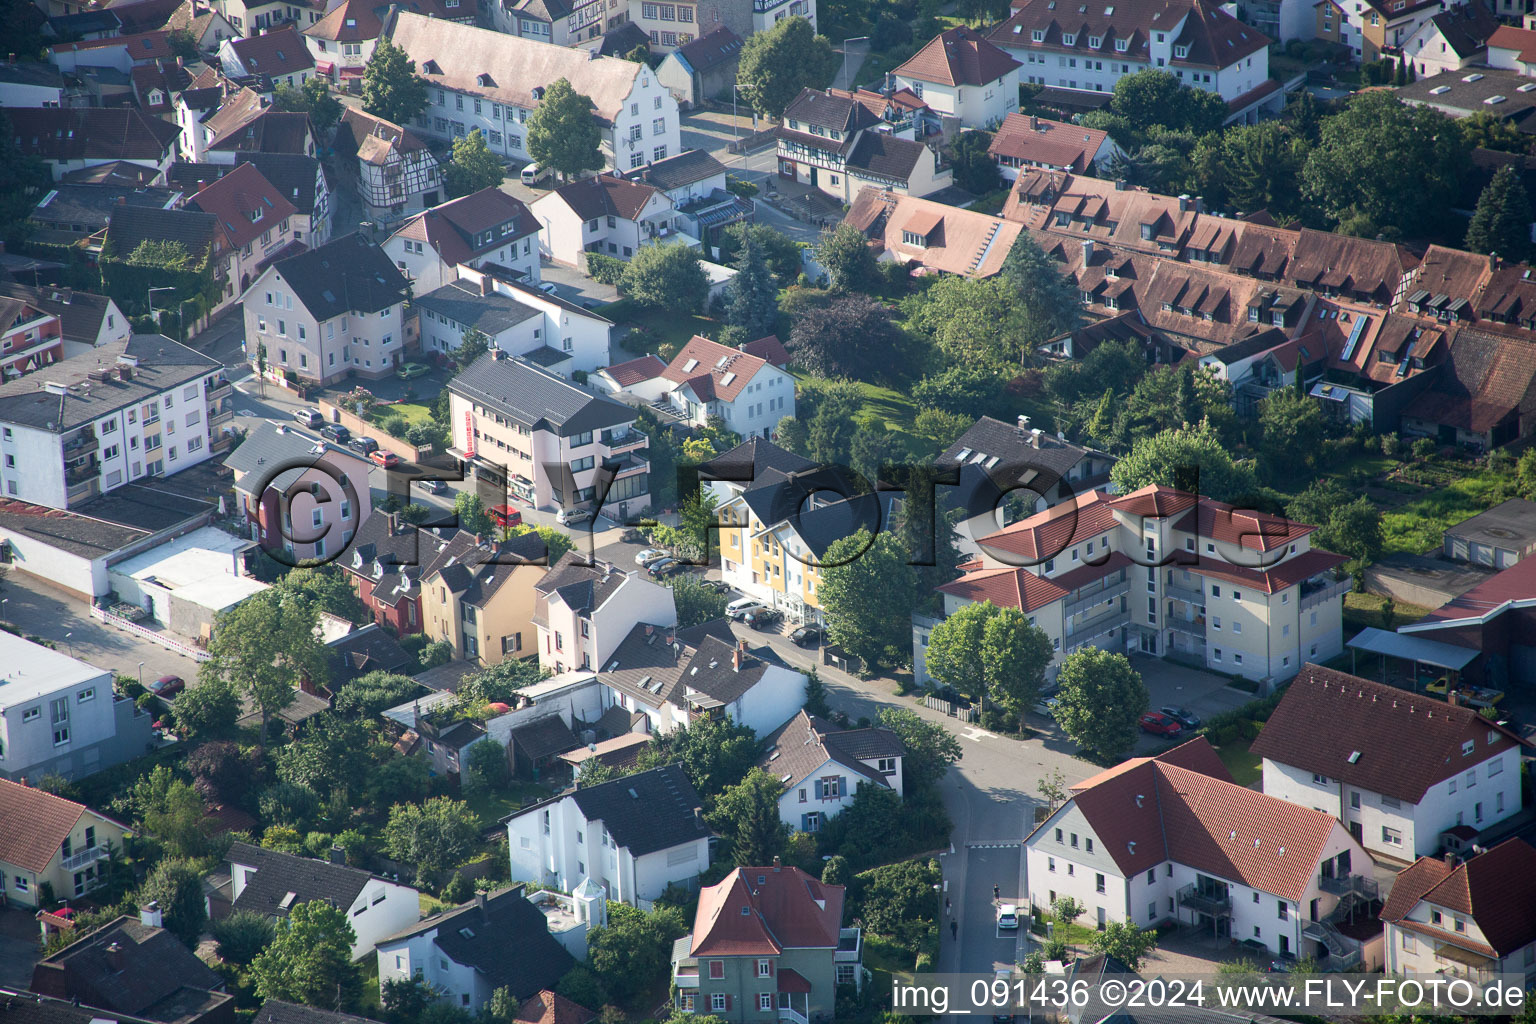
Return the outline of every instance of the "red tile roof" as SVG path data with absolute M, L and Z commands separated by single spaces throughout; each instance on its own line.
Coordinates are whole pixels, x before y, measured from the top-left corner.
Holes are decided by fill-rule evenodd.
M 113 47 L 125 47 L 131 61 L 135 62 L 174 58 L 168 39 L 170 32 L 163 30 L 55 45 L 52 49 L 55 53 L 64 52 L 76 52 Z
M 1024 568 L 978 568 L 936 588 L 939 592 L 974 602 L 989 602 L 998 607 L 1012 607 L 1028 613 L 1066 597 L 1068 590 Z
M 1193 573 L 1259 589 L 1268 594 L 1276 593 L 1335 568 L 1348 560 L 1346 556 L 1321 549 L 1313 549 L 1293 556 L 1266 569 L 1256 569 L 1235 565 L 1221 560 L 1202 557 L 1193 563 L 1179 562 L 1183 567 Z
M 250 163 L 243 163 L 193 196 L 187 207 L 216 215 L 234 247 L 242 247 L 296 213 L 294 205 Z
M 1416 804 L 1430 787 L 1459 774 L 1464 768 L 1523 745 L 1515 735 L 1486 720 L 1471 707 L 1458 706 L 1314 664 L 1307 664 L 1292 682 L 1251 749 L 1260 757 L 1343 781 L 1355 787 Z M 1474 753 L 1464 756 L 1462 747 L 1471 741 Z
M 1111 508 L 1144 517 L 1165 517 L 1191 507 L 1196 500 L 1194 495 L 1161 485 L 1149 485 L 1108 502 Z
M 771 365 L 783 369 L 790 361 L 790 357 L 781 341 L 774 335 L 769 335 L 762 338 L 743 344 L 740 349 L 746 353 L 762 359 Z
M 1072 169 L 1078 172 L 1085 170 L 1109 136 L 1104 131 L 1018 113 L 1008 113 L 997 130 L 988 152 L 993 158 L 1008 157 L 1016 160 Z
M 1290 900 L 1302 900 L 1313 881 L 1325 846 L 1341 826 L 1329 814 L 1296 805 L 1163 760 L 1147 759 L 1129 768 L 1103 773 L 1101 782 L 1076 790 L 1071 801 L 1088 822 L 1123 875 L 1130 878 L 1168 860 Z M 1181 756 L 1192 762 L 1209 760 L 1191 751 Z
M 964 25 L 940 33 L 894 71 L 895 76 L 951 86 L 982 86 L 997 80 L 1023 65 L 1005 51 L 989 42 L 979 33 Z
M 262 35 L 228 41 L 247 74 L 277 77 L 305 72 L 314 68 L 314 62 L 306 43 L 291 25 Z
M 1097 536 L 1114 527 L 1113 509 L 1116 505 L 1105 491 L 1091 491 L 1084 494 L 1073 495 L 1073 499 L 1039 512 L 980 539 L 983 550 L 996 550 L 1037 563 L 1052 559 L 1072 545 Z
M 1525 62 L 1536 62 L 1536 30 L 1525 29 L 1510 25 L 1503 25 L 1496 29 L 1489 37 L 1487 41 L 1488 48 L 1508 49 L 1516 51 L 1518 60 Z
M 1498 610 L 1511 601 L 1536 601 L 1536 559 L 1526 559 L 1497 574 L 1430 612 L 1412 626 L 1466 619 L 1478 619 Z
M 523 1002 L 513 1019 L 518 1024 L 590 1024 L 598 1014 L 550 990 L 541 990 Z
M 1442 861 L 1423 858 L 1399 875 L 1380 915 L 1383 920 L 1401 923 L 1420 900 L 1471 917 L 1487 941 L 1486 948 L 1502 958 L 1536 941 L 1536 849 L 1520 838 L 1512 838 L 1451 868 Z M 1413 930 L 1470 948 L 1481 945 L 1454 931 L 1421 923 Z
M 652 353 L 641 357 L 610 366 L 603 372 L 622 388 L 660 376 L 668 365 Z
M 605 172 L 592 177 L 570 182 L 557 188 L 553 194 L 559 196 L 571 210 L 584 220 L 592 220 L 601 216 L 614 215 L 630 221 L 637 220 L 648 201 L 661 191 L 650 185 Z
M 839 939 L 845 887 L 825 884 L 798 868 L 774 866 L 766 867 L 738 867 L 717 884 L 701 891 L 692 937 L 691 956 L 729 956 L 776 955 L 786 947 L 835 948 Z
M 690 386 L 701 401 L 733 401 L 767 363 L 764 359 L 695 334 L 660 375 L 667 380 Z
M 1071 786 L 1073 792 L 1089 789 L 1151 761 L 1155 761 L 1180 767 L 1226 781 L 1232 781 L 1229 771 L 1205 736 L 1198 736 L 1193 739 L 1153 757 L 1132 758 L 1106 769 Z
M 34 788 L 0 778 L 0 861 L 34 872 L 44 871 L 86 809 L 84 805 L 63 799 Z
M 448 201 L 425 211 L 395 232 L 402 237 L 426 241 L 446 264 L 465 264 L 480 256 L 511 244 L 538 231 L 538 221 L 523 202 L 493 185 L 477 192 Z
M 1256 551 L 1272 551 L 1282 548 L 1317 529 L 1279 516 L 1241 509 L 1212 499 L 1202 499 L 1197 507 L 1176 523 L 1175 530 L 1194 533 L 1199 537 Z

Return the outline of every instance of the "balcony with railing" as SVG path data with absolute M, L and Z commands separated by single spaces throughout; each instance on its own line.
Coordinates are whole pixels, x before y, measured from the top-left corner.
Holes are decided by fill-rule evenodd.
M 1204 615 L 1197 615 L 1191 619 L 1181 618 L 1174 616 L 1170 616 L 1167 624 L 1170 629 L 1204 640 L 1206 633 L 1206 621 Z
M 1347 577 L 1341 580 L 1335 580 L 1324 577 L 1318 577 L 1302 582 L 1300 596 L 1300 609 L 1304 611 L 1350 592 L 1353 587 L 1353 581 Z
M 107 859 L 109 855 L 107 849 L 103 846 L 92 846 L 75 853 L 61 860 L 61 869 L 67 872 L 71 872 L 79 870 L 98 861 Z
M 1089 644 L 1112 630 L 1128 626 L 1131 618 L 1128 610 L 1111 605 L 1106 613 L 1076 624 L 1069 624 L 1066 631 L 1067 649 L 1069 653 Z
M 1072 591 L 1077 596 L 1069 598 L 1065 606 L 1064 615 L 1069 619 L 1083 611 L 1129 591 L 1130 584 L 1123 569 L 1108 577 Z
M 614 454 L 630 450 L 649 446 L 649 436 L 643 432 L 638 430 L 626 430 L 615 432 L 604 431 L 600 438 L 602 445 L 606 447 L 609 452 Z
M 1344 876 L 1319 876 L 1319 888 L 1324 892 L 1341 896 L 1352 894 L 1367 900 L 1379 899 L 1379 886 L 1374 878 L 1361 875 L 1351 874 Z
M 221 374 L 206 390 L 206 398 L 210 401 L 230 395 L 233 390 L 231 381 Z
M 1203 913 L 1215 916 L 1227 916 L 1231 914 L 1232 905 L 1229 891 L 1223 886 L 1202 886 L 1198 883 L 1192 883 L 1179 888 L 1177 895 L 1178 905 Z
M 80 430 L 66 440 L 63 445 L 63 455 L 66 462 L 83 457 L 99 449 L 99 441 L 93 427 L 88 426 Z
M 1180 578 L 1176 575 L 1171 580 L 1165 584 L 1165 593 L 1168 598 L 1180 601 L 1192 607 L 1202 607 L 1205 602 L 1205 597 L 1199 586 L 1198 582 L 1187 584 L 1180 582 L 1174 582 Z

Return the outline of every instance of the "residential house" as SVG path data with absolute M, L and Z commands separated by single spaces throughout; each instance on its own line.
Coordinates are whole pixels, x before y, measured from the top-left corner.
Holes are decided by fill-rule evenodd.
M 274 110 L 259 92 L 238 85 L 210 71 L 203 74 L 178 100 L 178 123 L 182 128 L 182 156 L 189 161 L 235 164 L 239 153 L 284 153 L 315 157 L 318 153 L 307 113 Z M 217 79 L 217 84 L 203 86 L 200 82 L 204 79 Z
M 634 570 L 626 570 L 607 562 L 591 561 L 573 552 L 567 552 L 534 585 L 535 600 L 532 620 L 538 634 L 537 652 L 542 667 L 561 674 L 569 668 L 585 672 L 603 664 L 641 621 L 667 628 L 677 623 L 670 590 Z
M 1536 850 L 1522 838 L 1511 838 L 1457 863 L 1455 856 L 1421 858 L 1397 876 L 1380 915 L 1386 926 L 1386 971 L 1392 975 L 1441 977 L 1483 983 L 1498 974 L 1524 976 L 1529 984 L 1536 966 Z
M 317 23 L 326 10 L 328 4 L 313 0 L 214 0 L 213 6 L 242 36 L 255 36 L 290 24 L 300 29 Z
M 1479 0 L 1465 0 L 1429 17 L 1402 45 L 1402 51 L 1414 65 L 1419 76 L 1433 76 L 1443 72 L 1456 71 L 1476 63 L 1486 63 L 1489 38 L 1500 28 L 1500 24 L 1490 10 Z
M 1536 29 L 1524 28 L 1511 25 L 1500 25 L 1486 40 L 1486 64 L 1492 68 L 1515 71 L 1525 76 L 1536 75 Z M 1507 5 L 1510 0 L 1501 0 L 1500 13 L 1507 13 L 1502 5 Z
M 1342 6 L 1350 42 L 1355 43 L 1353 57 L 1363 62 L 1386 58 L 1396 59 L 1395 54 L 1401 53 L 1405 43 L 1415 35 L 1423 24 L 1444 8 L 1431 0 L 1364 0 L 1363 4 L 1350 1 Z
M 685 422 L 702 427 L 712 418 L 720 418 L 730 430 L 744 436 L 768 437 L 781 419 L 795 414 L 794 378 L 779 365 L 742 349 L 731 348 L 697 335 L 687 342 L 670 363 L 655 369 L 653 377 L 636 380 L 624 390 L 669 408 Z M 612 367 L 606 380 L 613 383 Z
M 733 84 L 743 40 L 728 27 L 721 26 L 679 46 L 666 55 L 656 69 L 656 77 L 680 105 L 695 106 L 730 91 Z
M 256 78 L 266 87 L 257 91 L 267 92 L 281 85 L 296 89 L 315 74 L 315 64 L 304 39 L 291 24 L 260 35 L 225 40 L 219 47 L 218 56 L 224 74 L 232 79 Z
M 747 641 L 736 639 L 724 618 L 682 629 L 647 623 L 637 624 L 614 652 L 601 663 L 597 675 L 606 692 L 604 702 L 630 712 L 632 722 L 654 735 L 665 735 L 701 717 L 725 717 L 751 728 L 759 735 L 767 735 L 794 716 L 804 703 L 805 675 L 785 664 L 769 646 L 749 650 Z
M 1462 825 L 1480 830 L 1521 812 L 1522 800 L 1518 770 L 1523 744 L 1516 734 L 1482 717 L 1475 708 L 1449 703 L 1309 663 L 1291 684 L 1252 750 L 1263 759 L 1264 793 L 1334 815 L 1371 854 L 1403 860 L 1437 853 L 1443 833 Z
M 330 189 L 322 163 L 314 157 L 297 154 L 257 152 L 243 152 L 236 155 L 236 165 L 252 164 L 296 210 L 291 218 L 291 238 L 313 248 L 323 245 L 331 239 L 331 218 Z
M 493 993 L 504 988 L 519 1003 L 552 986 L 575 964 L 574 958 L 551 933 L 542 910 L 527 897 L 522 886 L 515 885 L 490 894 L 480 893 L 470 904 L 436 913 L 378 943 L 378 972 L 381 987 L 393 981 L 421 980 L 438 993 L 438 1000 L 471 1013 L 478 1013 L 490 1003 Z
M 844 220 L 868 235 L 881 258 L 909 266 L 913 276 L 942 273 L 981 278 L 997 275 L 1023 226 L 993 216 L 895 192 L 866 187 L 860 189 Z
M 1395 94 L 1405 103 L 1432 108 L 1452 118 L 1461 119 L 1477 114 L 1488 114 L 1518 130 L 1531 116 L 1536 103 L 1530 92 L 1522 93 L 1519 87 L 1529 83 L 1529 78 L 1519 71 L 1490 68 L 1471 68 L 1423 77 L 1396 90 Z M 1439 6 L 1431 4 L 1425 13 L 1437 12 Z
M 445 527 L 423 528 L 403 523 L 393 512 L 364 518 L 358 527 L 351 557 L 339 562 L 350 577 L 360 599 L 376 623 L 388 627 L 400 636 L 424 632 L 421 585 L 423 577 L 442 565 L 470 558 L 479 550 L 475 535 Z
M 420 671 L 420 661 L 418 657 L 401 646 L 392 634 L 376 623 L 369 623 L 328 641 L 325 645 L 330 653 L 331 673 L 326 688 L 334 694 L 348 683 L 376 670 L 393 674 L 410 675 Z
M 129 76 L 133 98 L 140 109 L 146 113 L 163 116 L 171 112 L 174 106 L 174 97 L 187 88 L 192 78 L 179 57 L 174 59 L 163 58 L 153 62 L 137 64 L 132 68 Z
M 630 173 L 629 177 L 662 190 L 679 216 L 674 222 L 676 229 L 708 244 L 729 224 L 751 219 L 756 215 L 751 202 L 738 197 L 727 189 L 726 167 L 707 151 L 687 150 Z
M 534 638 L 533 618 L 536 601 L 534 582 L 546 574 L 548 550 L 536 533 L 518 536 L 493 547 L 487 542 L 483 551 L 452 564 L 439 564 L 421 576 L 421 602 L 426 636 L 449 644 L 455 657 L 484 666 L 496 665 L 507 659 L 531 656 Z
M 338 152 L 344 156 L 354 155 L 357 162 L 358 188 L 365 214 L 374 219 L 389 220 L 402 214 L 437 205 L 443 184 L 442 171 L 437 159 L 418 136 L 406 129 L 352 107 L 346 107 L 335 139 Z
M 780 819 L 793 830 L 813 832 L 852 803 L 859 787 L 869 785 L 889 789 L 902 796 L 902 762 L 906 748 L 895 734 L 883 728 L 841 729 L 802 711 L 764 739 L 759 767 L 782 782 L 784 790 L 778 801 Z
M 1188 660 L 1204 667 L 1271 682 L 1293 677 L 1306 662 L 1325 660 L 1342 652 L 1342 596 L 1350 587 L 1335 574 L 1345 557 L 1311 546 L 1313 527 L 1269 514 L 1250 512 L 1188 493 L 1154 486 L 1116 497 L 1103 490 L 1088 491 L 979 539 L 982 557 L 955 580 L 941 586 L 946 616 L 965 604 L 986 600 L 1022 611 L 1050 636 L 1059 658 L 1085 646 Z M 1145 601 L 1132 594 L 1132 583 L 1145 579 Z
M 1366 852 L 1333 816 L 1235 785 L 1211 745 L 1200 737 L 1155 757 L 1135 758 L 1071 786 L 1071 796 L 1024 840 L 1030 905 L 1044 908 L 1059 898 L 1072 897 L 1085 907 L 1089 926 L 1120 922 L 1148 928 L 1170 920 L 1290 957 L 1312 956 L 1340 970 L 1360 963 L 1361 951 L 1341 942 L 1330 918 L 1344 905 L 1377 896 Z
M 234 912 L 246 911 L 277 921 L 287 917 L 296 906 L 320 900 L 343 912 L 355 935 L 349 956 L 354 961 L 370 953 L 381 940 L 420 920 L 419 894 L 413 888 L 346 865 L 339 849 L 333 850 L 333 861 L 317 860 L 236 841 L 226 855 L 231 880 L 230 903 Z
M 187 208 L 217 216 L 228 244 L 225 254 L 226 264 L 221 275 L 225 284 L 222 306 L 233 302 L 249 288 L 252 280 L 271 259 L 296 241 L 292 235 L 295 206 L 252 164 L 245 162 L 188 199 Z
M 255 1013 L 252 1024 L 378 1024 L 371 1019 L 324 1009 L 267 998 Z
M 138 919 L 124 915 L 36 962 L 29 990 L 41 995 L 77 1002 L 103 1012 L 128 1014 L 159 1024 L 235 1024 L 235 998 L 225 990 L 225 981 L 162 925 L 162 912 L 156 902 L 142 907 Z
M 207 146 L 214 133 L 203 124 L 218 117 L 220 126 L 227 127 L 237 119 L 253 119 L 262 109 L 264 101 L 260 94 L 236 85 L 214 68 L 206 66 L 175 99 L 175 122 L 181 131 L 178 141 L 178 159 L 190 163 L 203 163 L 207 161 Z
M 675 237 L 674 206 L 662 190 L 642 182 L 606 173 L 564 184 L 535 201 L 531 208 L 539 226 L 539 254 L 566 265 L 584 269 L 584 254 L 593 251 L 628 261 L 642 245 L 675 241 L 698 244 L 686 236 Z
M 212 55 L 216 53 L 221 42 L 238 34 L 238 30 L 218 12 L 210 8 L 204 8 L 194 0 L 185 0 L 174 11 L 164 27 L 172 32 L 185 31 L 191 36 L 194 45 L 201 54 Z
M 526 360 L 491 351 L 467 367 L 448 383 L 453 454 L 471 464 L 476 482 L 540 508 L 597 508 L 592 503 L 601 497 L 601 506 L 617 506 L 620 521 L 650 506 L 648 437 L 635 428 L 636 410 L 582 390 L 565 379 Z M 600 470 L 608 484 L 606 495 L 598 495 Z M 559 478 L 550 476 L 550 466 L 559 467 Z
M 223 463 L 234 472 L 236 501 L 250 526 L 252 536 L 269 552 L 282 549 L 294 563 L 308 559 L 333 557 L 348 547 L 360 523 L 370 522 L 371 498 L 367 482 L 372 463 L 353 451 L 335 446 L 286 426 L 264 423 L 251 432 Z
M 63 73 L 53 64 L 36 61 L 8 61 L 0 65 L 0 104 L 8 109 L 22 107 L 59 107 L 64 105 L 65 83 Z
M 716 1015 L 733 1024 L 744 1024 L 769 1014 L 788 1024 L 801 1024 L 832 1015 L 838 985 L 862 985 L 862 938 L 860 927 L 842 928 L 844 886 L 826 884 L 796 867 L 783 867 L 776 858 L 772 866 L 738 866 L 720 882 L 702 890 L 692 931 L 674 944 L 672 959 L 675 1008 L 680 1012 Z
M 859 190 L 867 186 L 914 196 L 926 196 L 952 185 L 952 170 L 936 151 L 920 141 L 901 137 L 854 95 L 833 90 L 822 92 L 806 88 L 786 109 L 776 132 L 779 177 L 818 189 L 846 203 L 853 201 Z
M 110 261 L 127 261 L 143 243 L 177 242 L 187 251 L 189 269 L 203 277 L 207 286 L 216 286 L 221 293 L 225 286 L 223 278 L 228 266 L 229 239 L 222 223 L 212 214 L 184 208 L 167 209 L 122 204 L 110 214 L 101 250 L 101 258 Z
M 17 379 L 0 386 L 0 475 L 7 497 L 59 509 L 72 507 L 144 477 L 169 476 L 204 461 L 211 454 L 213 433 L 234 416 L 227 399 L 231 389 L 219 362 L 159 335 L 133 335 L 125 342 L 115 342 L 48 366 L 47 380 Z
M 49 51 L 49 59 L 61 72 L 83 75 L 98 69 L 108 69 L 127 76 L 135 65 L 174 58 L 166 30 L 152 31 L 126 34 L 116 34 L 102 38 L 53 45 Z
M 1111 93 L 1119 79 L 1151 67 L 1173 72 L 1185 85 L 1217 93 L 1228 102 L 1231 120 L 1253 120 L 1261 110 L 1276 110 L 1284 98 L 1278 84 L 1268 79 L 1268 48 L 1272 39 L 1258 28 L 1247 26 L 1212 0 L 1183 0 L 1169 5 L 1137 2 L 1098 6 L 1082 12 L 1057 11 L 1050 0 L 1031 0 L 1014 6 L 1011 15 L 988 33 L 987 40 L 1023 62 L 1020 81 L 1074 92 Z M 1281 38 L 1310 36 L 1310 14 L 1298 8 L 1293 15 L 1303 25 L 1279 26 Z
M 528 805 L 506 818 L 512 879 L 569 891 L 588 879 L 605 888 L 609 899 L 628 904 L 656 900 L 669 885 L 691 887 L 697 876 L 708 869 L 710 829 L 702 818 L 702 802 L 680 765 L 673 764 L 634 774 Z
M 143 169 L 151 184 L 161 182 L 175 154 L 175 142 L 179 132 L 176 126 L 130 107 L 111 108 L 41 107 L 6 109 L 19 150 L 46 163 L 54 182 L 73 172 L 119 163 Z
M 378 246 L 354 232 L 307 251 L 276 259 L 259 272 L 242 294 L 249 361 L 261 371 L 322 384 L 354 375 L 374 379 L 390 375 L 402 360 L 405 340 L 403 310 L 409 284 Z
M 342 0 L 332 5 L 320 20 L 301 31 L 314 59 L 316 73 L 328 79 L 332 84 L 347 83 L 361 78 L 383 28 L 383 16 L 389 9 L 367 0 Z M 472 23 L 475 9 L 474 5 L 455 0 L 407 0 L 402 9 L 444 20 Z
M 40 906 L 44 883 L 50 887 L 55 898 L 81 897 L 105 880 L 108 860 L 130 832 L 128 827 L 77 803 L 0 777 L 0 887 L 8 903 L 29 907 Z M 101 699 L 111 700 L 110 679 Z
M 449 284 L 457 278 L 457 267 L 481 268 L 491 263 L 515 274 L 528 284 L 537 285 L 540 281 L 538 222 L 523 202 L 494 186 L 435 206 L 409 219 L 383 243 L 383 250 L 413 284 L 415 294 L 422 295 Z
M 9 380 L 26 372 L 62 360 L 65 352 L 62 336 L 62 325 L 58 316 L 19 297 L 0 296 L 0 380 Z
M 108 297 L 57 286 L 32 286 L 16 282 L 0 282 L 0 296 L 21 300 L 58 318 L 66 356 L 71 357 L 112 342 L 127 342 L 132 328 L 114 301 Z
M 553 991 L 543 990 L 525 1000 L 513 1019 L 515 1024 L 590 1024 L 598 1017 L 595 1012 L 577 1004 Z
M 910 90 L 936 112 L 955 118 L 965 127 L 990 129 L 1002 123 L 1006 115 L 1018 110 L 1020 70 L 1024 65 L 971 28 L 963 25 L 941 32 L 892 72 L 897 86 Z
M 506 160 L 530 160 L 524 141 L 527 116 L 538 106 L 549 83 L 565 77 L 577 92 L 591 97 L 603 134 L 602 147 L 608 167 L 630 170 L 680 151 L 677 104 L 647 65 L 610 57 L 593 57 L 576 50 L 402 11 L 386 21 L 384 33 L 416 63 L 417 71 L 427 84 L 429 105 L 414 126 L 433 139 L 452 140 L 481 127 L 491 150 Z
M 574 371 L 592 372 L 608 358 L 611 321 L 515 279 L 503 280 L 496 269 L 481 273 L 466 271 L 467 275 L 425 295 L 417 294 L 413 307 L 420 315 L 419 336 L 423 352 L 451 352 L 458 348 L 467 330 L 479 330 L 489 338 L 491 347 L 510 356 L 523 357 L 567 379 Z
M 129 34 L 161 29 L 167 27 L 172 16 L 181 4 L 179 0 L 130 0 L 130 2 L 113 4 L 109 8 L 119 21 L 123 33 Z
M 1022 167 L 1064 171 L 1076 174 L 1101 173 L 1119 150 L 1107 132 L 1011 111 L 996 130 L 987 153 L 997 161 L 1002 176 L 1009 181 L 1015 181 Z

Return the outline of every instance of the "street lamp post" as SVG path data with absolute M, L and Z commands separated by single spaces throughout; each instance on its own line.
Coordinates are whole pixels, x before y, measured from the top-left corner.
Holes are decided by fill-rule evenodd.
M 140 661 L 138 664 L 138 674 L 139 684 L 142 690 L 143 684 L 143 674 L 144 662 Z
M 70 656 L 73 657 L 72 632 L 66 632 L 64 638 L 69 648 Z

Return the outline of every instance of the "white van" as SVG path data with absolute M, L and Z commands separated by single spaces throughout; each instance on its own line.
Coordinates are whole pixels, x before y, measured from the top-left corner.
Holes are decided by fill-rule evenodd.
M 520 175 L 520 180 L 522 184 L 532 186 L 537 184 L 542 178 L 546 177 L 548 172 L 535 163 L 530 163 L 521 170 Z

